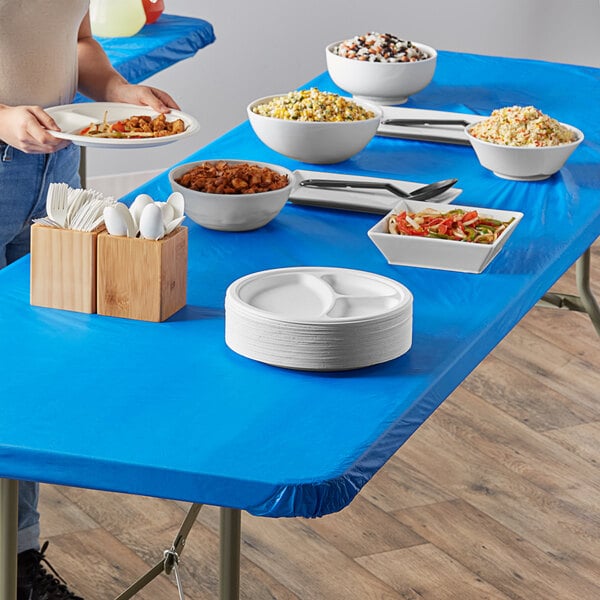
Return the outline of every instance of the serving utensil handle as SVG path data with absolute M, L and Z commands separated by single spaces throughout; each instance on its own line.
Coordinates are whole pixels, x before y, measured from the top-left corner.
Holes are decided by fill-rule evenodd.
M 306 187 L 327 188 L 344 188 L 367 189 L 384 189 L 389 191 L 399 197 L 404 198 L 410 197 L 409 194 L 401 190 L 392 184 L 384 182 L 374 182 L 352 181 L 338 180 L 316 179 L 306 179 L 299 182 L 299 185 Z
M 401 119 L 395 118 L 397 119 L 388 119 L 382 120 L 381 125 L 408 126 L 438 125 L 444 125 L 467 126 L 471 124 L 470 122 L 462 119 L 419 119 L 411 118 Z

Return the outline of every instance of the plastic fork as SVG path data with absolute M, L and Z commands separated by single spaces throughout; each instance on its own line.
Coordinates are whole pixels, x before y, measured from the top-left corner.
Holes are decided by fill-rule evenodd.
M 47 213 L 51 220 L 55 222 L 60 228 L 65 228 L 67 224 L 69 203 L 68 200 L 68 194 L 69 186 L 65 183 L 52 183 L 49 187 L 47 196 L 46 207 Z

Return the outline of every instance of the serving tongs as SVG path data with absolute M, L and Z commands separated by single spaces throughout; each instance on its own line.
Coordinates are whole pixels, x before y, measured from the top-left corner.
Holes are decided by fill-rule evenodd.
M 354 189 L 383 189 L 400 198 L 416 201 L 430 200 L 434 202 L 444 200 L 443 193 L 452 187 L 457 183 L 458 179 L 449 179 L 440 181 L 420 187 L 412 192 L 407 192 L 392 183 L 381 181 L 369 181 L 334 179 L 308 179 L 299 180 L 298 185 L 302 187 L 316 188 L 333 190 Z M 393 203 L 380 202 L 373 202 L 372 198 L 365 197 L 362 201 L 350 197 L 342 202 L 338 200 L 332 199 L 301 197 L 290 196 L 290 202 L 297 204 L 354 211 L 384 214 L 391 210 Z
M 393 118 L 391 119 L 386 119 L 381 121 L 381 125 L 404 126 L 434 126 L 439 125 L 465 127 L 473 123 L 463 119 L 439 119 L 435 118 L 431 119 L 421 118 L 423 119 L 411 118 Z

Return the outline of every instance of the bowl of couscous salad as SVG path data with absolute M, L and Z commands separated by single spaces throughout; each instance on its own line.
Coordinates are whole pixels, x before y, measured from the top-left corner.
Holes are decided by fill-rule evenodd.
M 248 105 L 247 114 L 252 128 L 261 141 L 273 150 L 283 155 L 303 162 L 317 164 L 329 164 L 341 162 L 356 154 L 364 148 L 375 135 L 382 113 L 380 107 L 364 101 L 351 99 L 332 93 L 312 88 L 282 94 L 269 96 L 256 100 Z
M 437 59 L 437 50 L 424 44 L 410 41 L 388 33 L 371 32 L 329 44 L 326 48 L 326 62 L 329 75 L 340 88 L 358 98 L 384 105 L 404 104 L 409 97 L 424 89 L 431 81 L 435 71 Z
M 562 168 L 567 160 L 584 138 L 584 134 L 577 128 L 560 122 L 532 106 L 509 106 L 494 110 L 488 118 L 467 127 L 465 132 L 482 166 L 490 170 L 500 177 L 505 179 L 531 181 L 542 180 L 551 176 Z

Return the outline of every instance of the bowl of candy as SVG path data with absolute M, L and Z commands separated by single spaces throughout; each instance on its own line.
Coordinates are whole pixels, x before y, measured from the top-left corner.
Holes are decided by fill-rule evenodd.
M 480 164 L 501 178 L 520 181 L 533 181 L 547 179 L 562 168 L 571 155 L 584 138 L 584 134 L 577 128 L 555 120 L 533 106 L 509 106 L 494 110 L 489 118 L 466 127 L 465 133 L 476 154 Z
M 178 166 L 169 172 L 169 179 L 173 191 L 180 192 L 184 198 L 184 213 L 196 223 L 206 228 L 223 231 L 248 231 L 258 229 L 274 219 L 286 203 L 293 185 L 293 174 L 287 169 L 277 165 L 259 162 L 229 159 L 216 159 L 186 163 Z
M 252 128 L 261 141 L 271 149 L 287 157 L 307 163 L 328 164 L 341 162 L 360 152 L 374 136 L 381 119 L 382 112 L 379 107 L 368 102 L 347 98 L 334 93 L 325 92 L 312 88 L 307 90 L 293 91 L 286 94 L 269 96 L 256 100 L 248 105 L 247 114 Z
M 371 32 L 353 38 L 332 43 L 326 47 L 326 63 L 330 77 L 340 88 L 352 94 L 354 98 L 360 98 L 383 105 L 392 105 L 405 103 L 409 97 L 424 89 L 432 80 L 436 68 L 437 52 L 431 47 L 420 43 L 403 40 L 393 35 Z

